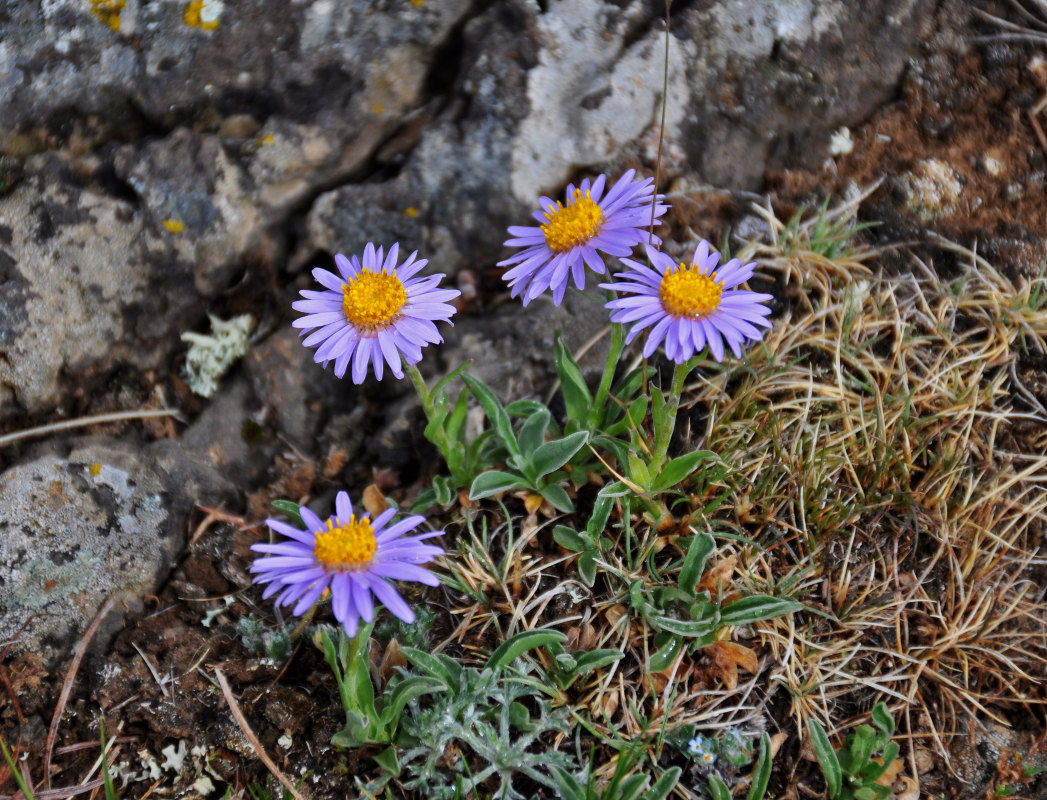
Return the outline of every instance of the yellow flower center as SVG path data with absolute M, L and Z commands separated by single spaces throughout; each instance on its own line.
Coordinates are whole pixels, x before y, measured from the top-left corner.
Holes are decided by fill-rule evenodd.
M 342 286 L 343 296 L 343 311 L 348 321 L 365 333 L 389 326 L 398 316 L 407 299 L 407 293 L 400 279 L 395 275 L 377 272 L 364 271 Z
M 709 275 L 705 275 L 698 272 L 695 265 L 689 267 L 681 262 L 679 271 L 671 272 L 667 269 L 662 281 L 659 295 L 664 311 L 676 317 L 699 318 L 709 315 L 718 307 L 723 289 L 723 282 L 716 282 L 716 271 Z
M 544 214 L 549 223 L 541 226 L 548 247 L 553 251 L 559 253 L 565 252 L 578 245 L 588 241 L 596 235 L 603 221 L 602 212 L 599 205 L 591 199 L 590 191 L 575 190 L 574 197 L 565 208 L 558 201 L 555 210 Z
M 343 523 L 336 517 L 328 518 L 326 529 L 316 535 L 314 553 L 318 561 L 325 566 L 334 570 L 347 571 L 358 570 L 370 564 L 377 547 L 375 536 L 369 518 L 365 517 L 359 520 L 353 515 L 347 523 Z

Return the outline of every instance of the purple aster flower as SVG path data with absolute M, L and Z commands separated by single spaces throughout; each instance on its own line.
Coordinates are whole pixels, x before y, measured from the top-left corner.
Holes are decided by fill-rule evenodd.
M 717 361 L 723 361 L 725 340 L 736 357 L 741 357 L 741 346 L 747 340 L 762 340 L 763 333 L 757 326 L 770 327 L 768 307 L 764 305 L 773 296 L 735 288 L 752 277 L 755 262 L 742 265 L 737 257 L 717 268 L 721 254 L 710 251 L 709 243 L 703 239 L 696 249 L 692 264 L 676 263 L 672 258 L 650 246 L 646 248 L 651 267 L 630 259 L 621 259 L 629 271 L 615 274 L 624 281 L 600 286 L 631 294 L 608 302 L 605 307 L 612 309 L 611 320 L 618 323 L 634 323 L 625 340 L 629 343 L 644 329 L 653 325 L 643 351 L 644 357 L 649 357 L 663 340 L 667 356 L 677 364 L 682 364 L 707 346 Z
M 445 532 L 440 530 L 405 537 L 425 520 L 422 516 L 412 516 L 386 527 L 395 512 L 390 508 L 371 520 L 369 514 L 355 515 L 348 494 L 342 490 L 336 497 L 336 515 L 324 521 L 305 506 L 299 510 L 307 529 L 303 531 L 276 519 L 267 519 L 266 523 L 274 532 L 292 539 L 281 543 L 252 545 L 251 550 L 272 555 L 254 560 L 250 571 L 257 574 L 255 582 L 269 584 L 263 593 L 263 599 L 278 593 L 276 603 L 279 607 L 294 604 L 293 614 L 299 616 L 308 610 L 329 587 L 334 615 L 350 637 L 355 636 L 360 620 L 370 624 L 375 618 L 375 597 L 398 618 L 409 623 L 414 621 L 414 613 L 389 580 L 415 581 L 432 586 L 439 586 L 439 578 L 421 565 L 444 552 L 442 548 L 422 542 Z
M 375 377 L 381 380 L 385 363 L 397 378 L 403 378 L 401 359 L 415 365 L 421 358 L 421 348 L 428 344 L 443 342 L 434 321 L 448 321 L 456 309 L 446 302 L 460 295 L 460 291 L 436 288 L 444 274 L 414 277 L 428 262 L 427 258 L 416 260 L 417 250 L 397 267 L 399 245 L 394 243 L 383 259 L 383 249 L 368 242 L 363 253 L 363 264 L 355 255 L 350 259 L 340 253 L 334 258 L 341 277 L 323 269 L 313 269 L 313 277 L 325 287 L 325 291 L 300 291 L 303 299 L 293 303 L 293 309 L 307 313 L 292 324 L 309 332 L 303 343 L 308 347 L 317 347 L 313 360 L 325 366 L 333 359 L 335 375 L 342 378 L 352 360 L 352 382 L 361 384 L 366 376 L 369 363 L 373 364 Z
M 647 228 L 656 220 L 670 207 L 660 202 L 662 195 L 654 202 L 653 179 L 633 180 L 635 170 L 629 170 L 604 194 L 606 176 L 602 174 L 593 181 L 583 180 L 579 189 L 571 183 L 566 189 L 566 206 L 545 196 L 540 198 L 541 209 L 533 214 L 541 227 L 510 226 L 508 230 L 512 237 L 504 245 L 525 248 L 497 266 L 511 266 L 502 277 L 509 283 L 512 297 L 521 296 L 524 306 L 551 287 L 555 306 L 561 304 L 571 276 L 578 290 L 584 288 L 586 267 L 601 275 L 605 273 L 605 264 L 599 252 L 618 257 L 630 255 L 635 244 L 650 241 L 660 244 L 660 239 L 649 235 Z

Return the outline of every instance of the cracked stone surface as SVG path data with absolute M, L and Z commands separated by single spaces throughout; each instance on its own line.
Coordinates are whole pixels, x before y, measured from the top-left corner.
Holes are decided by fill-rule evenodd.
M 118 446 L 99 444 L 80 448 L 67 457 L 43 456 L 0 474 L 0 556 L 0 641 L 10 641 L 31 615 L 37 615 L 19 637 L 15 651 L 34 650 L 50 665 L 63 661 L 105 601 L 115 594 L 120 600 L 117 609 L 140 607 L 142 596 L 156 590 L 184 546 L 180 515 L 186 512 L 184 501 L 176 500 L 165 478 L 147 459 Z M 119 612 L 106 623 L 110 634 L 119 624 Z M 99 642 L 107 637 L 103 629 Z

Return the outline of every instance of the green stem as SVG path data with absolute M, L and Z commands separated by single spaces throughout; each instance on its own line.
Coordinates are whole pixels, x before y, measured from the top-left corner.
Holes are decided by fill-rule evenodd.
M 424 410 L 428 419 L 431 419 L 433 408 L 433 402 L 432 397 L 420 372 L 416 366 L 412 364 L 405 364 L 405 369 L 413 384 L 421 402 Z
M 703 359 L 699 356 L 675 366 L 669 394 L 667 398 L 660 423 L 655 431 L 654 449 L 648 467 L 652 479 L 659 475 L 665 463 L 669 445 L 675 426 L 680 403 L 680 398 L 686 377 Z
M 590 428 L 595 428 L 604 412 L 604 407 L 607 401 L 611 386 L 624 346 L 624 334 L 622 325 L 612 323 L 611 340 L 602 376 L 589 415 Z M 616 296 L 613 292 L 609 292 L 610 298 Z
M 373 627 L 373 623 L 362 623 L 356 634 L 349 641 L 349 651 L 344 667 L 344 684 L 340 687 L 344 706 L 347 711 L 351 710 L 366 718 L 367 714 L 358 699 L 356 689 L 356 678 L 360 666 L 361 660 L 369 657 L 367 644 Z

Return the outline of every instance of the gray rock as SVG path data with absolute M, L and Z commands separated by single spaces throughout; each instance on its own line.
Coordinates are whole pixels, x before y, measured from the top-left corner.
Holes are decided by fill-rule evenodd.
M 155 123 L 177 121 L 197 107 L 215 107 L 222 112 L 283 109 L 292 118 L 302 117 L 302 110 L 330 109 L 346 119 L 366 111 L 395 115 L 423 80 L 435 51 L 471 5 L 467 0 L 443 0 L 418 6 L 391 0 L 364 4 L 313 0 L 203 0 L 203 4 L 104 0 L 54 0 L 45 4 L 7 4 L 0 18 L 5 28 L 0 53 L 0 133 L 27 124 L 43 124 L 60 113 L 134 119 L 143 115 Z
M 191 268 L 172 248 L 169 236 L 127 202 L 113 197 L 84 182 L 54 155 L 30 158 L 24 178 L 10 194 L 0 196 L 0 417 L 17 409 L 33 413 L 58 405 L 69 379 L 80 379 L 121 362 L 143 369 L 159 366 L 174 349 L 181 346 L 177 336 L 199 299 L 192 289 Z
M 144 457 L 110 444 L 91 444 L 63 458 L 51 454 L 12 468 L 0 475 L 0 635 L 0 641 L 9 641 L 28 618 L 33 617 L 14 649 L 36 651 L 50 667 L 71 656 L 71 648 L 109 596 L 120 597 L 116 611 L 140 607 L 142 597 L 157 590 L 183 546 L 184 502 L 173 494 L 166 475 Z M 121 613 L 113 613 L 96 639 L 103 644 L 120 623 Z
M 513 0 L 493 6 L 464 26 L 461 68 L 446 109 L 424 130 L 396 178 L 343 187 L 321 196 L 308 214 L 306 246 L 291 260 L 293 270 L 306 265 L 314 251 L 358 252 L 369 239 L 387 245 L 396 240 L 432 259 L 435 269 L 450 273 L 496 261 L 509 224 L 528 224 L 540 193 L 556 194 L 579 170 L 621 172 L 628 166 L 654 168 L 665 55 L 664 27 L 648 3 L 587 0 L 553 3 L 541 14 L 536 4 Z M 735 188 L 757 188 L 767 167 L 813 165 L 828 157 L 829 134 L 838 126 L 859 122 L 890 97 L 932 18 L 930 0 L 888 0 L 858 5 L 846 2 L 721 0 L 684 9 L 671 19 L 664 178 L 676 170 L 698 172 L 698 181 Z

